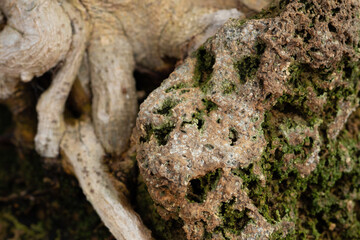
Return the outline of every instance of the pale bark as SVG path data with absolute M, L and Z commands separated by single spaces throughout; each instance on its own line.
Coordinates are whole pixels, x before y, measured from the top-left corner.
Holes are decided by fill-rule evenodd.
M 64 8 L 69 16 L 73 28 L 73 32 L 71 46 L 61 69 L 58 71 L 49 88 L 45 93 L 43 93 L 37 104 L 38 120 L 38 131 L 35 139 L 36 149 L 43 157 L 55 157 L 59 154 L 58 149 L 61 138 L 65 129 L 63 115 L 65 104 L 78 71 L 81 63 L 87 42 L 88 36 L 90 31 L 89 26 L 85 19 L 86 17 L 85 9 L 75 8 L 64 1 Z
M 21 0 L 17 1 L 7 0 L 0 0 L 0 9 L 7 18 L 7 24 L 0 33 L 0 72 L 9 77 L 21 78 L 24 81 L 29 81 L 35 76 L 40 76 L 64 59 L 70 47 L 72 31 L 69 18 L 57 1 L 49 0 L 37 0 L 33 1 Z
M 61 148 L 62 154 L 71 166 L 79 181 L 81 187 L 88 200 L 90 201 L 104 223 L 109 229 L 116 239 L 133 239 L 146 240 L 151 239 L 151 233 L 142 223 L 138 216 L 131 207 L 124 195 L 116 191 L 108 174 L 102 160 L 105 154 L 103 149 L 95 134 L 92 123 L 88 120 L 81 122 L 77 122 L 72 126 L 68 126 L 67 130 L 61 143 Z

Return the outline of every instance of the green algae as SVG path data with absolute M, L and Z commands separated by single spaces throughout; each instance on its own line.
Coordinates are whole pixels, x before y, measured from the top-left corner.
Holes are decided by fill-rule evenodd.
M 151 124 L 149 124 L 145 125 L 145 129 L 146 135 L 140 137 L 140 141 L 141 143 L 145 143 L 151 140 L 151 137 L 154 136 L 157 141 L 159 145 L 166 145 L 169 139 L 170 134 L 173 130 L 175 128 L 175 124 L 173 122 L 169 121 L 168 121 L 158 126 L 154 126 Z
M 155 137 L 157 140 L 159 145 L 166 145 L 168 141 L 169 137 L 170 134 L 175 127 L 174 123 L 171 122 L 167 122 L 155 128 L 154 129 L 154 133 Z
M 193 76 L 194 83 L 194 87 L 198 87 L 205 93 L 209 91 L 212 88 L 213 84 L 211 81 L 211 77 L 213 70 L 213 66 L 215 63 L 215 55 L 210 51 L 204 48 L 205 47 L 201 47 L 196 51 L 195 55 L 197 59 Z
M 267 181 L 263 184 L 257 175 L 253 173 L 253 163 L 246 168 L 233 169 L 231 173 L 243 179 L 243 187 L 263 216 L 271 223 L 276 223 L 285 220 L 290 220 L 296 224 L 295 229 L 290 229 L 288 235 L 281 232 L 275 232 L 270 239 L 308 239 L 309 235 L 316 239 L 323 239 L 329 236 L 339 239 L 359 239 L 360 230 L 359 213 L 353 213 L 346 209 L 345 201 L 354 201 L 355 208 L 359 208 L 358 197 L 354 200 L 349 200 L 350 193 L 340 196 L 334 195 L 334 191 L 341 193 L 339 188 L 346 186 L 354 191 L 359 192 L 358 186 L 360 185 L 359 146 L 359 137 L 344 138 L 344 130 L 337 140 L 329 140 L 327 134 L 320 134 L 321 147 L 320 152 L 320 161 L 316 169 L 308 176 L 302 176 L 295 164 L 305 162 L 314 146 L 314 138 L 305 135 L 302 141 L 294 146 L 289 143 L 289 139 L 285 133 L 295 128 L 306 128 L 313 129 L 316 125 L 323 131 L 327 132 L 327 127 L 334 119 L 337 113 L 341 110 L 340 106 L 341 101 L 351 101 L 355 107 L 359 100 L 359 88 L 358 84 L 360 77 L 358 63 L 351 63 L 345 57 L 337 69 L 343 73 L 342 82 L 338 83 L 334 89 L 326 88 L 323 82 L 331 82 L 331 72 L 319 69 L 315 70 L 305 64 L 294 64 L 289 67 L 290 77 L 288 83 L 292 90 L 291 94 L 284 94 L 279 97 L 271 109 L 266 112 L 262 126 L 264 136 L 268 143 L 259 163 Z M 320 110 L 311 108 L 308 93 L 312 89 L 318 97 L 324 97 L 327 101 Z M 352 172 L 344 172 L 344 154 L 340 147 L 352 147 L 351 151 L 346 156 L 354 164 Z M 249 78 L 244 75 L 243 79 Z
M 228 80 L 227 81 L 223 81 L 222 84 L 222 86 L 223 94 L 226 95 L 230 94 L 236 91 L 236 85 Z
M 156 110 L 155 113 L 158 114 L 169 116 L 171 116 L 172 112 L 171 110 L 180 102 L 178 100 L 174 100 L 170 98 L 166 98 L 161 107 Z
M 344 72 L 343 85 L 334 89 L 320 89 L 321 81 L 327 81 L 329 74 L 319 73 L 312 71 L 303 66 L 297 66 L 292 68 L 298 71 L 293 71 L 289 82 L 295 89 L 293 95 L 286 94 L 280 97 L 272 109 L 266 113 L 262 127 L 266 139 L 268 143 L 260 162 L 264 174 L 266 178 L 266 185 L 262 186 L 256 175 L 252 173 L 251 166 L 247 169 L 232 172 L 243 179 L 243 184 L 254 203 L 258 208 L 261 214 L 270 222 L 275 223 L 287 218 L 296 223 L 296 227 L 285 237 L 277 231 L 272 235 L 270 239 L 304 239 L 312 235 L 314 239 L 322 239 L 335 236 L 334 239 L 358 239 L 360 234 L 358 213 L 353 213 L 346 209 L 344 201 L 349 201 L 349 193 L 345 196 L 337 196 L 333 193 L 341 190 L 335 190 L 347 185 L 349 189 L 359 192 L 360 175 L 359 154 L 360 156 L 359 136 L 351 137 L 344 137 L 346 130 L 341 133 L 337 140 L 329 140 L 326 134 L 320 136 L 323 143 L 320 152 L 320 162 L 310 176 L 302 177 L 294 164 L 305 160 L 308 156 L 305 150 L 313 147 L 314 140 L 306 136 L 300 145 L 291 146 L 283 133 L 286 127 L 300 126 L 304 124 L 301 119 L 306 120 L 308 127 L 321 124 L 323 130 L 326 131 L 326 126 L 334 119 L 334 115 L 340 110 L 338 105 L 340 101 L 351 99 L 355 105 L 358 100 L 358 82 L 359 78 L 358 65 L 354 63 L 349 70 L 342 66 Z M 326 95 L 328 100 L 322 111 L 314 112 L 310 110 L 305 92 L 309 87 L 316 88 L 317 94 Z M 352 163 L 354 169 L 350 172 L 346 172 L 344 164 L 346 156 Z M 290 160 L 284 161 L 286 154 L 297 155 L 298 162 L 294 157 Z M 344 145 L 350 153 L 344 157 Z M 284 113 L 284 119 L 278 119 Z M 344 178 L 352 181 L 346 183 Z M 344 66 L 349 66 L 345 61 Z M 356 198 L 355 205 L 358 201 Z
M 245 84 L 248 80 L 254 78 L 257 72 L 260 65 L 260 62 L 261 56 L 264 52 L 266 48 L 266 44 L 261 41 L 262 40 L 257 40 L 257 41 L 254 45 L 254 50 L 256 54 L 248 56 L 243 57 L 243 58 L 236 62 L 235 61 L 234 67 L 237 71 L 239 76 L 239 79 L 241 84 Z
M 260 57 L 257 55 L 253 55 L 255 56 L 247 56 L 243 58 L 239 61 L 234 64 L 234 66 L 238 73 L 240 82 L 241 84 L 245 84 L 247 81 L 248 80 L 254 77 L 257 71 L 260 64 Z
M 190 202 L 202 203 L 206 198 L 208 192 L 214 190 L 222 174 L 222 170 L 221 169 L 217 169 L 217 170 L 210 172 L 199 178 L 193 179 L 190 181 L 190 185 L 189 185 L 186 197 Z
M 240 235 L 242 230 L 246 227 L 246 225 L 254 221 L 247 215 L 250 211 L 249 209 L 245 209 L 241 211 L 237 209 L 234 209 L 235 198 L 234 200 L 234 198 L 230 200 L 231 201 L 221 203 L 219 209 L 219 215 L 222 220 L 223 220 L 223 224 L 222 225 L 215 228 L 214 232 L 220 232 L 224 239 L 230 239 L 226 236 L 227 234 L 225 233 L 229 232 L 235 234 Z
M 145 136 L 141 136 L 139 140 L 141 144 L 142 143 L 145 143 L 150 141 L 151 137 L 153 134 L 153 128 L 152 124 L 146 124 L 145 126 L 145 130 L 146 134 Z
M 176 84 L 171 87 L 168 88 L 164 91 L 167 93 L 169 93 L 177 90 L 182 89 L 187 87 L 187 84 L 185 83 L 178 83 L 180 84 Z
M 198 130 L 202 130 L 204 126 L 205 120 L 204 115 L 206 114 L 204 110 L 198 110 L 198 111 L 192 114 L 192 117 L 190 121 L 186 120 L 183 121 L 181 125 L 181 127 L 183 127 L 188 124 L 192 125 L 196 125 Z
M 205 112 L 208 114 L 213 111 L 217 110 L 218 108 L 217 104 L 212 101 L 208 99 L 202 99 L 202 102 L 205 107 Z
M 360 214 L 358 206 L 360 196 L 359 192 L 360 174 L 360 132 L 358 131 L 360 116 L 360 108 L 352 115 L 347 126 L 340 134 L 337 140 L 329 140 L 327 146 L 323 146 L 321 160 L 318 166 L 309 179 L 306 191 L 302 194 L 300 199 L 303 204 L 300 210 L 302 214 L 306 216 L 305 218 L 299 217 L 298 220 L 299 231 L 307 232 L 309 234 L 316 234 L 324 238 L 326 237 L 334 239 L 356 239 L 360 238 Z M 315 228 L 309 229 L 305 222 L 311 219 L 316 223 Z M 358 128 L 354 131 L 350 124 L 355 122 Z M 353 203 L 353 208 L 349 207 L 349 203 Z
M 191 118 L 191 120 L 184 120 L 181 125 L 181 127 L 185 127 L 184 126 L 189 124 L 192 125 L 196 125 L 198 130 L 203 130 L 205 122 L 205 117 L 208 116 L 209 116 L 210 112 L 215 111 L 218 109 L 218 105 L 209 99 L 203 98 L 202 101 L 204 108 L 200 109 L 196 109 L 196 112 L 192 113 Z

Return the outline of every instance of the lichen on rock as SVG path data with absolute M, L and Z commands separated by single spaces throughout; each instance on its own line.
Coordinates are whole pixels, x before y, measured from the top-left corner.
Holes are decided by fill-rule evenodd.
M 278 239 L 287 236 L 303 236 L 307 234 L 318 236 L 340 227 L 349 228 L 342 220 L 333 220 L 317 201 L 328 194 L 349 171 L 353 179 L 359 179 L 359 155 L 349 153 L 349 143 L 343 144 L 344 132 L 340 133 L 350 115 L 358 108 L 360 67 L 359 57 L 360 35 L 359 2 L 348 0 L 338 1 L 328 0 L 290 1 L 280 1 L 269 10 L 246 22 L 238 20 L 229 21 L 220 31 L 182 64 L 142 104 L 132 139 L 137 146 L 137 161 L 144 181 L 161 217 L 165 219 L 181 219 L 187 239 Z M 360 197 L 354 193 L 349 204 L 354 208 Z M 352 222 L 354 237 L 359 228 L 359 219 Z M 352 152 L 359 151 L 358 139 L 355 135 Z M 351 236 L 346 233 L 339 233 L 339 236 Z M 306 209 L 307 204 L 315 210 Z

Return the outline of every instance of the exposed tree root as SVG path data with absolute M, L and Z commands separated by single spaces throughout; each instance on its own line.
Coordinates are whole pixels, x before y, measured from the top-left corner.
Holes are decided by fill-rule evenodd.
M 74 173 L 77 177 L 85 195 L 92 204 L 103 221 L 117 239 L 151 239 L 150 231 L 144 226 L 139 218 L 132 208 L 123 194 L 116 191 L 110 178 L 110 174 L 106 171 L 107 167 L 103 163 L 104 151 L 94 132 L 93 126 L 89 120 L 78 122 L 73 126 L 69 126 L 61 143 L 61 148 L 62 154 L 71 165 Z

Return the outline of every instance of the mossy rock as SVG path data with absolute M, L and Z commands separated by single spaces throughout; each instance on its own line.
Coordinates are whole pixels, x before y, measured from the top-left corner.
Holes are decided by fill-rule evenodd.
M 214 37 L 210 39 L 151 94 L 141 107 L 133 137 L 137 145 L 137 159 L 142 177 L 161 218 L 180 220 L 186 239 L 246 239 L 254 237 L 262 239 L 359 239 L 359 168 L 359 86 L 360 76 L 359 33 L 360 29 L 359 4 L 352 1 L 312 0 L 307 1 L 295 0 L 291 1 L 279 1 L 268 11 L 246 21 L 231 20 Z M 170 122 L 172 127 L 166 134 L 166 141 L 162 145 L 154 135 L 149 136 L 149 129 L 160 128 Z M 157 108 L 172 105 L 167 109 L 171 114 L 158 114 Z M 166 99 L 171 99 L 178 104 L 167 104 Z

